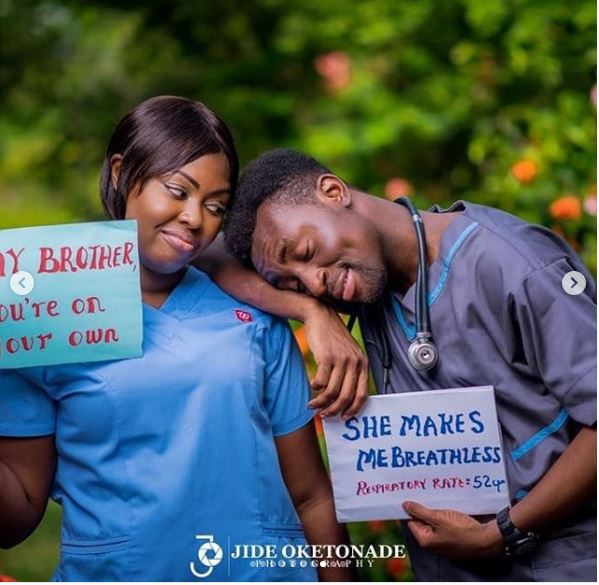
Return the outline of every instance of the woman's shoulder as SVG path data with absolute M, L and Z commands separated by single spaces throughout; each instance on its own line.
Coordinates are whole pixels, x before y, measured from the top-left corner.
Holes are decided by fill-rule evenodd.
M 193 292 L 197 292 L 199 296 L 196 306 L 196 311 L 206 316 L 212 314 L 226 312 L 230 312 L 234 318 L 243 323 L 248 323 L 255 322 L 267 326 L 272 326 L 282 320 L 277 317 L 262 311 L 252 306 L 238 300 L 230 295 L 222 289 L 212 280 L 208 274 L 194 267 L 190 266 L 188 270 L 188 274 L 186 278 L 190 284 Z

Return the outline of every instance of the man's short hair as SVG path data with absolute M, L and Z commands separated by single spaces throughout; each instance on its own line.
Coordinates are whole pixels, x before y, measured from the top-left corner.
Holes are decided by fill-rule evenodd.
M 315 201 L 315 193 L 317 178 L 323 174 L 330 173 L 329 169 L 311 157 L 293 150 L 281 148 L 265 152 L 249 164 L 242 175 L 225 221 L 225 242 L 230 252 L 244 264 L 251 266 L 251 243 L 256 224 L 257 212 L 261 204 L 268 200 L 280 202 L 291 205 L 300 205 Z

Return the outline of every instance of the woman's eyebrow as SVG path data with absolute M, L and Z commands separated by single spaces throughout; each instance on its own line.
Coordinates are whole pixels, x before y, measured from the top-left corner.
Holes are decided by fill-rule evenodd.
M 200 184 L 192 177 L 185 172 L 181 170 L 177 170 L 174 172 L 180 174 L 183 176 L 197 189 L 199 189 L 200 188 Z

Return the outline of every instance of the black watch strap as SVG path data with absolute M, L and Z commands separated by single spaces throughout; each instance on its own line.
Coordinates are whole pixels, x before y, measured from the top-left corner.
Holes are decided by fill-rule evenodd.
M 523 531 L 517 528 L 512 522 L 509 515 L 510 507 L 508 506 L 498 513 L 496 518 L 499 529 L 503 537 L 505 546 L 505 551 L 506 555 L 520 555 L 531 551 L 535 546 L 539 539 L 538 535 L 531 531 Z

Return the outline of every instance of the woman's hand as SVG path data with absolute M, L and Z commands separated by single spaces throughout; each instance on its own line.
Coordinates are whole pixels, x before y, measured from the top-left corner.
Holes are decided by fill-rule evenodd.
M 340 317 L 331 307 L 315 302 L 302 319 L 305 325 L 306 339 L 317 364 L 317 372 L 311 383 L 312 389 L 320 394 L 308 404 L 313 408 L 322 408 L 321 415 L 325 417 L 341 414 L 345 420 L 357 414 L 364 404 L 368 396 L 368 360 L 356 342 L 351 336 Z

